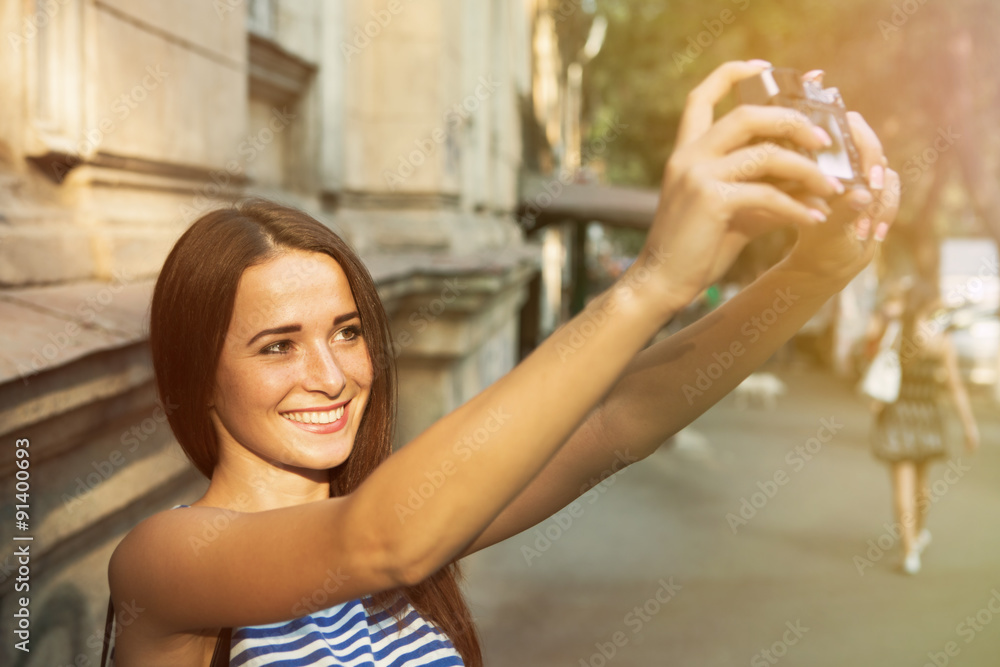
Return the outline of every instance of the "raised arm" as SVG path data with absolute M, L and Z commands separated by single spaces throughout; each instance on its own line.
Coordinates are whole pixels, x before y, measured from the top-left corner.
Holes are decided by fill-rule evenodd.
M 812 163 L 791 151 L 778 148 L 763 161 L 750 159 L 745 145 L 755 137 L 785 137 L 811 149 L 823 145 L 823 137 L 804 116 L 776 108 L 745 108 L 712 125 L 709 104 L 707 130 L 672 159 L 665 178 L 660 208 L 639 259 L 616 286 L 590 303 L 583 312 L 552 335 L 509 374 L 426 431 L 387 460 L 350 496 L 265 512 L 243 513 L 203 508 L 161 513 L 131 533 L 116 552 L 111 574 L 114 599 L 150 609 L 143 624 L 162 632 L 265 623 L 287 619 L 336 572 L 341 574 L 334 588 L 323 588 L 328 604 L 421 580 L 458 556 L 527 486 L 620 378 L 630 361 L 669 318 L 699 293 L 713 268 L 721 240 L 735 211 L 751 208 L 769 211 L 780 224 L 817 225 L 809 207 L 774 189 L 738 181 L 770 175 L 796 179 L 817 196 L 829 196 L 835 190 Z M 762 64 L 728 63 L 711 75 L 704 85 L 728 89 L 731 82 L 761 70 Z M 190 541 L 215 520 L 224 526 L 202 550 L 194 551 Z M 705 111 L 695 94 L 688 107 Z M 721 184 L 728 184 L 730 196 L 720 197 Z
M 716 310 L 676 334 L 642 351 L 629 363 L 618 382 L 537 478 L 468 549 L 470 553 L 523 531 L 550 516 L 614 472 L 651 454 L 662 442 L 688 424 L 735 387 L 799 330 L 804 323 L 870 261 L 898 209 L 899 181 L 893 170 L 883 170 L 882 148 L 877 138 L 859 115 L 848 114 L 865 166 L 878 166 L 872 197 L 867 191 L 846 193 L 829 209 L 823 201 L 811 200 L 813 206 L 831 211 L 831 219 L 825 224 L 799 227 L 799 240 L 791 254 L 752 284 Z M 726 233 L 729 240 L 751 237 L 738 223 Z M 759 212 L 754 216 L 743 215 L 742 223 L 755 228 L 761 225 Z M 720 95 L 722 87 L 711 89 L 711 95 Z M 713 275 L 718 275 L 718 260 Z

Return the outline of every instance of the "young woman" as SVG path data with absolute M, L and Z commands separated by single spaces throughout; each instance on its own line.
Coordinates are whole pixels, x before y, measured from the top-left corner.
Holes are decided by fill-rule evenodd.
M 482 665 L 475 629 L 455 580 L 458 559 L 538 524 L 587 489 L 625 448 L 640 459 L 737 385 L 869 261 L 895 214 L 899 178 L 885 166 L 879 142 L 857 114 L 850 119 L 878 201 L 864 188 L 848 193 L 799 153 L 757 139 L 785 139 L 815 150 L 830 139 L 803 116 L 785 109 L 743 106 L 715 122 L 712 109 L 737 80 L 759 73 L 768 63 L 753 61 L 723 64 L 690 94 L 664 181 L 660 206 L 640 256 L 624 276 L 504 377 L 391 455 L 395 392 L 388 326 L 374 284 L 357 257 L 333 232 L 299 211 L 260 201 L 213 212 L 194 223 L 168 256 L 154 291 L 150 339 L 159 393 L 180 406 L 169 416 L 174 435 L 211 485 L 193 505 L 162 512 L 137 525 L 119 544 L 109 566 L 112 601 L 120 613 L 114 657 L 117 667 L 210 664 L 217 645 L 220 665 Z M 661 327 L 725 269 L 754 232 L 789 224 L 800 227 L 800 241 L 789 256 L 721 309 L 660 344 L 642 349 Z M 778 302 L 783 315 L 737 354 L 731 351 L 743 324 Z M 729 369 L 708 388 L 696 378 L 720 354 L 731 354 Z M 770 177 L 796 182 L 804 193 L 795 199 L 764 181 Z M 432 489 L 419 509 L 409 510 L 407 499 L 421 485 Z
M 932 283 L 919 281 L 911 286 L 891 293 L 883 308 L 886 317 L 901 319 L 900 365 L 902 370 L 899 397 L 894 403 L 877 407 L 872 443 L 874 456 L 889 463 L 895 519 L 901 531 L 902 569 L 908 574 L 916 574 L 921 568 L 921 555 L 932 537 L 925 526 L 931 502 L 927 486 L 928 470 L 932 462 L 947 455 L 944 421 L 938 397 L 945 386 L 960 418 L 965 436 L 966 451 L 973 453 L 979 446 L 979 434 L 968 395 L 961 378 L 954 348 L 944 319 L 935 317 L 942 304 Z

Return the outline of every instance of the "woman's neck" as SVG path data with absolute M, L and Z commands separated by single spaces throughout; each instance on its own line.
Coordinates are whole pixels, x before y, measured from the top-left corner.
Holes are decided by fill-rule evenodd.
M 216 507 L 242 512 L 256 512 L 307 503 L 330 498 L 329 472 L 286 467 L 262 460 L 250 452 L 243 452 L 238 456 L 222 455 L 214 470 L 208 490 L 194 505 Z

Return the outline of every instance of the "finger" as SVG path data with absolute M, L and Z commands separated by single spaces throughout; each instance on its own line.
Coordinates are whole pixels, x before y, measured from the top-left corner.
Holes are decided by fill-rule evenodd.
M 768 177 L 798 183 L 807 191 L 821 197 L 829 197 L 844 193 L 844 186 L 838 179 L 824 175 L 814 161 L 798 153 L 769 142 L 765 142 L 734 151 L 721 160 L 717 162 L 718 179 L 752 181 Z
M 848 206 L 855 211 L 862 211 L 874 202 L 874 197 L 871 191 L 865 187 L 856 186 L 850 189 L 844 199 Z
M 733 213 L 739 210 L 751 210 L 765 214 L 764 218 L 771 218 L 775 220 L 775 227 L 779 227 L 790 223 L 803 226 L 812 226 L 826 221 L 826 213 L 807 206 L 773 186 L 759 183 L 726 183 L 720 191 L 723 201 Z
M 898 173 L 891 169 L 885 169 L 885 187 L 880 193 L 874 205 L 881 204 L 880 210 L 876 210 L 873 214 L 874 236 L 875 240 L 880 242 L 885 239 L 899 210 L 901 185 Z
M 754 138 L 786 138 L 809 150 L 817 150 L 830 146 L 832 142 L 826 131 L 813 124 L 803 113 L 787 108 L 750 105 L 741 105 L 730 112 L 711 128 L 702 138 L 700 142 L 704 149 L 716 155 L 723 155 L 742 147 Z
M 807 72 L 801 76 L 803 82 L 812 82 L 822 86 L 823 79 L 825 75 L 825 71 L 821 69 L 815 69 Z
M 881 190 L 885 184 L 884 174 L 887 161 L 884 156 L 882 144 L 874 131 L 859 113 L 851 111 L 846 113 L 853 140 L 858 150 L 862 168 L 872 190 Z
M 687 145 L 707 132 L 714 121 L 714 106 L 727 95 L 736 82 L 756 75 L 770 67 L 770 63 L 760 60 L 726 62 L 717 68 L 689 93 L 681 119 L 676 142 L 677 147 Z
M 874 200 L 859 216 L 856 222 L 856 232 L 858 240 L 867 240 L 870 234 L 875 240 L 880 242 L 885 239 L 898 212 L 901 188 L 899 176 L 894 170 L 886 169 L 885 174 L 886 185 L 882 190 L 876 191 Z
M 827 215 L 828 219 L 835 212 L 825 198 L 807 194 L 799 194 L 794 196 L 795 199 L 809 208 L 817 209 Z
M 857 220 L 855 224 L 855 236 L 860 241 L 867 241 L 871 234 L 872 226 L 871 219 L 865 215 L 861 215 Z

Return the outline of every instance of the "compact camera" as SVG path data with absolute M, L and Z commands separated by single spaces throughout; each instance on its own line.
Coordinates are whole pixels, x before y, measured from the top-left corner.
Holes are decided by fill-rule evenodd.
M 867 186 L 867 180 L 863 173 L 858 152 L 852 139 L 846 115 L 846 109 L 839 92 L 836 88 L 823 89 L 817 82 L 803 81 L 799 71 L 789 68 L 770 68 L 753 77 L 739 81 L 736 90 L 738 102 L 742 104 L 781 106 L 797 110 L 827 132 L 832 141 L 832 146 L 813 152 L 787 140 L 778 142 L 783 146 L 813 159 L 825 175 L 836 177 L 847 187 L 858 185 Z

